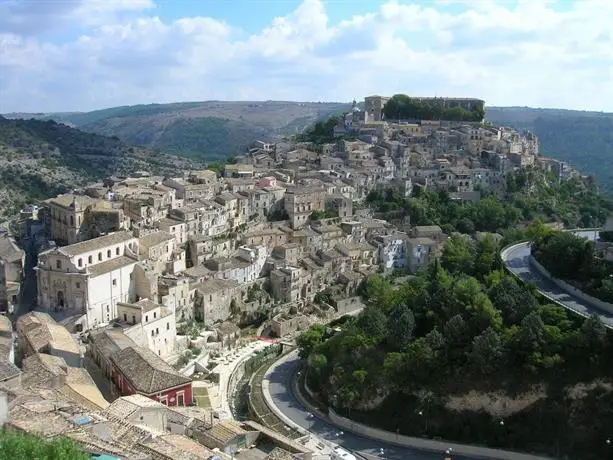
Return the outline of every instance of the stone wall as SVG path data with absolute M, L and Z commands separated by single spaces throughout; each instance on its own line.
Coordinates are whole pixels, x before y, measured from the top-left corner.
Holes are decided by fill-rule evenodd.
M 329 409 L 328 415 L 331 422 L 336 426 L 358 435 L 390 444 L 406 447 L 443 453 L 445 449 L 451 448 L 455 454 L 470 456 L 474 458 L 509 460 L 543 460 L 547 458 L 538 456 L 483 447 L 449 443 L 442 441 L 410 437 L 367 426 L 336 414 L 332 409 Z

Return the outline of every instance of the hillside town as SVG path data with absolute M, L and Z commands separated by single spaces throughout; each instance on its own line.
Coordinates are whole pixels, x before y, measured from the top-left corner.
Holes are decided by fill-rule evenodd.
M 250 421 L 237 417 L 233 393 L 246 370 L 245 362 L 279 347 L 292 347 L 295 335 L 316 323 L 325 324 L 344 315 L 355 315 L 364 307 L 358 290 L 363 279 L 374 273 L 413 275 L 440 256 L 448 236 L 440 225 L 414 226 L 405 215 L 382 215 L 367 204 L 372 191 L 410 197 L 417 189 L 443 191 L 458 202 L 477 202 L 485 191 L 503 200 L 507 173 L 531 166 L 550 172 L 560 181 L 579 173 L 562 161 L 541 156 L 536 135 L 482 122 L 385 119 L 383 109 L 389 97 L 366 96 L 362 110 L 356 102 L 334 127 L 335 141 L 318 145 L 286 138 L 271 142 L 258 141 L 223 167 L 194 171 L 178 171 L 174 177 L 156 177 L 143 170 L 126 177 L 114 177 L 22 209 L 15 234 L 4 233 L 0 238 L 0 336 L 2 341 L 0 373 L 2 421 L 20 430 L 50 437 L 64 435 L 93 450 L 122 458 L 189 459 L 194 458 L 312 458 L 318 448 L 276 431 L 250 408 Z M 421 103 L 464 108 L 484 103 L 476 99 L 422 98 Z

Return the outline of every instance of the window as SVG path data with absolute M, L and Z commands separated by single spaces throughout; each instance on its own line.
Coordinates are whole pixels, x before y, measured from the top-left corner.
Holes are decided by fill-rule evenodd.
M 70 218 L 70 225 L 73 226 L 74 224 L 74 216 L 71 215 Z
M 117 286 L 117 281 L 118 280 L 114 279 L 113 278 L 112 283 L 113 286 Z
M 109 305 L 106 305 L 106 310 L 108 314 L 109 310 L 110 312 Z
M 78 267 L 82 267 L 83 266 L 83 262 L 82 258 L 79 258 L 78 261 Z
M 88 263 L 91 264 L 93 263 L 93 258 L 90 254 L 90 256 L 88 256 Z
M 169 322 L 167 322 L 166 329 L 167 330 L 169 330 Z
M 102 254 L 100 251 L 98 254 L 98 261 L 102 261 Z
M 155 320 L 157 316 L 157 312 L 154 312 L 153 315 L 153 316 Z
M 151 336 L 154 337 L 154 332 L 152 329 L 151 334 Z
M 61 260 L 56 260 L 56 267 L 57 269 L 61 269 L 62 268 L 62 264 Z
M 80 289 L 81 285 L 80 286 L 80 282 L 76 282 L 76 289 Z
M 148 322 L 148 315 L 146 315 L 145 318 L 145 322 Z
M 180 406 L 184 406 L 185 404 L 185 399 L 184 392 L 182 391 L 178 392 L 177 393 L 177 405 Z
M 110 258 L 111 256 L 111 250 L 109 250 L 111 249 L 107 250 L 107 258 Z
M 159 328 L 156 328 L 156 335 L 159 335 Z
M 117 256 L 118 255 L 120 254 L 120 249 L 121 248 L 117 247 L 115 252 Z

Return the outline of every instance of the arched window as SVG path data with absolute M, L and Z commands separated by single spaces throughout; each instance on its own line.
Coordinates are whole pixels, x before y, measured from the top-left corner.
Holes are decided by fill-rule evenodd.
M 79 258 L 78 261 L 78 267 L 82 267 L 83 263 L 83 262 L 82 258 Z
M 93 258 L 90 254 L 88 257 L 88 263 L 91 264 L 93 263 Z
M 102 261 L 102 254 L 100 251 L 98 254 L 98 260 L 101 261 Z
M 107 250 L 107 258 L 111 258 L 111 250 L 109 250 L 111 249 Z

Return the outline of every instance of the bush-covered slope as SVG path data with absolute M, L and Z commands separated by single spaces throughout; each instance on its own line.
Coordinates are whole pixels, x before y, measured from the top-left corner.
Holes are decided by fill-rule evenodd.
M 279 135 L 300 133 L 316 121 L 326 119 L 332 114 L 350 109 L 349 103 L 326 103 L 271 101 L 257 102 L 207 101 L 166 104 L 155 104 L 119 107 L 83 113 L 32 114 L 35 118 L 55 120 L 75 126 L 82 130 L 109 136 L 118 136 L 123 142 L 154 148 L 208 161 L 219 160 L 243 151 L 256 139 L 269 140 Z M 12 114 L 7 116 L 24 118 L 27 114 Z
M 105 177 L 114 174 L 127 174 L 139 170 L 146 170 L 156 174 L 176 174 L 182 170 L 203 165 L 153 150 L 126 145 L 117 138 L 111 138 L 84 132 L 53 121 L 10 119 L 0 117 L 0 218 L 9 217 L 25 203 L 45 198 Z

